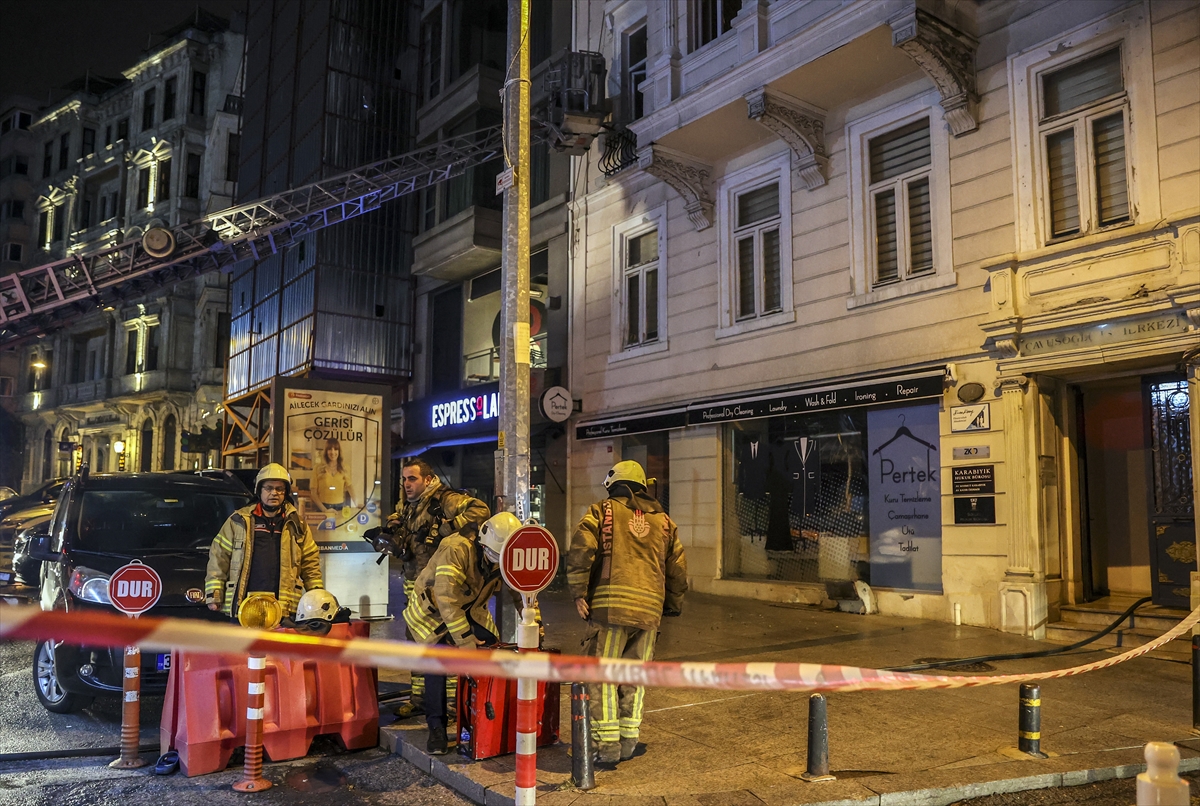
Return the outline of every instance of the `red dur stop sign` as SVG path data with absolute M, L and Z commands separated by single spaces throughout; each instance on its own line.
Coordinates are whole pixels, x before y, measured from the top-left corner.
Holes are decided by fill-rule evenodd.
M 136 616 L 152 608 L 160 598 L 162 587 L 161 579 L 155 570 L 138 560 L 134 560 L 113 573 L 109 581 L 109 598 L 115 608 L 131 616 Z
M 508 585 L 519 592 L 529 594 L 537 593 L 548 585 L 556 573 L 559 561 L 559 549 L 556 541 L 549 531 L 539 526 L 530 525 L 519 528 L 507 542 L 501 556 L 501 566 L 502 576 Z

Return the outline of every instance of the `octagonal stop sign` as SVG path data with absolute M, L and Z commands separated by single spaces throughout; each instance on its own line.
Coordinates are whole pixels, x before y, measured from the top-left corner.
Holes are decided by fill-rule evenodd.
M 109 598 L 115 608 L 131 616 L 136 616 L 152 608 L 160 598 L 162 587 L 161 579 L 155 570 L 138 560 L 133 560 L 113 573 L 109 581 Z
M 507 584 L 519 592 L 529 594 L 537 593 L 548 585 L 557 571 L 559 560 L 559 549 L 556 541 L 549 531 L 542 527 L 534 525 L 520 527 L 508 540 L 501 556 L 501 567 L 502 575 Z

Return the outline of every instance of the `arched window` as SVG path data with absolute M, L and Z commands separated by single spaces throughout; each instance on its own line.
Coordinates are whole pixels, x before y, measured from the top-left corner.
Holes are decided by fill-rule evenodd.
M 152 468 L 153 442 L 153 424 L 151 419 L 147 418 L 144 422 L 141 433 L 140 446 L 139 469 L 142 472 L 150 472 Z
M 161 469 L 165 471 L 171 471 L 175 469 L 176 439 L 176 421 L 174 415 L 168 415 L 164 421 L 162 433 L 163 451 L 162 456 Z
M 43 480 L 50 480 L 53 469 L 53 437 L 52 430 L 48 429 L 44 434 L 43 443 L 42 472 L 42 476 Z

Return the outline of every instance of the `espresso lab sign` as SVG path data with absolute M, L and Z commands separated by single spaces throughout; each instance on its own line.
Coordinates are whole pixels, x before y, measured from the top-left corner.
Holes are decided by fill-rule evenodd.
M 871 582 L 873 586 L 935 592 L 941 592 L 941 542 L 939 405 L 918 405 L 867 411 Z

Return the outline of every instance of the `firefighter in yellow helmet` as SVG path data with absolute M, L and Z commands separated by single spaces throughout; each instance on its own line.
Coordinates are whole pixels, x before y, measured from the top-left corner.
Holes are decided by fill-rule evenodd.
M 646 473 L 636 461 L 622 461 L 613 466 L 604 481 L 609 498 L 592 505 L 574 532 L 566 560 L 567 582 L 579 615 L 590 623 L 583 643 L 584 653 L 592 657 L 652 661 L 655 640 L 662 615 L 679 615 L 687 585 L 686 559 L 674 524 L 656 498 L 648 495 Z M 609 684 L 589 684 L 592 737 L 597 747 L 597 761 L 610 764 L 631 758 L 637 745 L 643 708 L 644 687 Z
M 237 510 L 229 516 L 211 545 L 205 581 L 205 594 L 209 609 L 219 610 L 236 619 L 238 605 L 249 593 L 261 591 L 274 594 L 282 606 L 284 617 L 291 618 L 296 612 L 298 603 L 306 591 L 323 588 L 318 550 L 309 528 L 289 499 L 291 488 L 291 476 L 282 465 L 272 462 L 258 472 L 255 487 L 256 503 Z
M 428 563 L 416 578 L 414 589 L 403 615 L 411 637 L 417 642 L 427 644 L 452 644 L 461 648 L 475 648 L 497 644 L 499 632 L 488 609 L 488 601 L 499 586 L 501 579 L 499 560 L 505 543 L 522 524 L 511 512 L 500 512 L 488 519 L 480 529 L 478 540 L 459 534 L 452 534 L 442 539 Z M 425 710 L 429 734 L 426 751 L 434 755 L 448 753 L 446 698 L 446 677 L 427 673 L 425 677 Z

